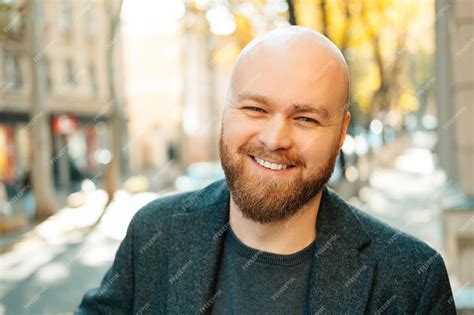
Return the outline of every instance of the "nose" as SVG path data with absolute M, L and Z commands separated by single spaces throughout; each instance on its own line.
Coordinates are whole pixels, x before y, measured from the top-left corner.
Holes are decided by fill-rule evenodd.
M 258 137 L 259 141 L 266 146 L 267 150 L 274 151 L 281 149 L 289 149 L 291 145 L 291 140 L 289 127 L 285 121 L 284 117 L 279 117 L 275 116 L 265 124 L 263 130 L 259 131 Z

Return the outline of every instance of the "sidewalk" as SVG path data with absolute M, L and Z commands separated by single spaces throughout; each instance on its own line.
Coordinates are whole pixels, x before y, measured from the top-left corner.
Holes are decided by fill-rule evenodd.
M 10 211 L 11 211 L 10 215 L 6 217 L 2 216 L 0 220 L 4 220 L 4 227 L 8 232 L 0 234 L 0 254 L 1 254 L 7 251 L 19 240 L 25 237 L 39 225 L 45 221 L 37 222 L 34 219 L 28 218 L 25 208 L 25 195 L 21 192 L 10 201 L 9 200 Z M 55 204 L 58 206 L 66 204 L 67 196 L 68 194 L 63 190 L 57 189 L 54 194 Z M 62 207 L 58 212 L 64 209 Z
M 104 191 L 98 190 L 89 194 L 84 205 L 78 208 L 65 208 L 38 226 L 8 252 L 0 256 L 0 314 L 70 314 L 79 304 L 86 291 L 99 285 L 102 278 L 113 261 L 117 249 L 131 218 L 143 205 L 156 198 L 157 194 L 149 193 L 130 194 L 124 191 L 118 191 L 109 205 L 99 223 L 95 225 L 106 203 L 107 197 Z
M 441 170 L 435 168 L 432 154 L 426 149 L 407 149 L 403 154 L 395 158 L 393 168 L 376 167 L 370 176 L 369 185 L 361 189 L 356 197 L 349 201 L 355 204 L 365 211 L 379 218 L 388 224 L 395 227 L 424 241 L 443 254 L 444 250 L 442 236 L 441 208 L 439 202 L 440 197 L 446 182 L 446 174 Z
M 0 254 L 6 253 L 25 240 L 31 240 L 35 238 L 43 239 L 47 241 L 53 235 L 60 237 L 62 234 L 82 228 L 86 228 L 97 220 L 102 213 L 105 205 L 107 201 L 107 197 L 104 191 L 100 190 L 96 190 L 83 195 L 86 199 L 84 205 L 73 208 L 66 206 L 58 210 L 55 214 L 43 221 L 39 222 L 30 221 L 22 228 L 16 231 L 1 236 L 0 241 Z M 66 204 L 66 193 L 55 192 L 56 205 Z M 16 212 L 19 211 L 17 206 Z M 21 204 L 20 200 L 17 204 Z

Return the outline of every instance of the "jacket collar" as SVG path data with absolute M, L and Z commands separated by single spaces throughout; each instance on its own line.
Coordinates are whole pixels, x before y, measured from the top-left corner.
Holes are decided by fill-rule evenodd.
M 230 195 L 225 181 L 221 180 L 212 184 L 201 190 L 189 195 L 187 199 L 183 201 L 184 206 L 172 216 L 170 230 L 172 243 L 168 260 L 168 276 L 172 279 L 169 284 L 166 313 L 173 314 L 208 313 L 212 305 L 214 287 L 218 268 L 219 260 L 223 246 L 223 235 L 229 226 L 228 221 Z M 181 232 L 188 229 L 192 229 L 189 234 Z
M 317 218 L 317 232 L 316 249 L 311 272 L 309 298 L 306 308 L 312 314 L 319 314 L 324 312 L 335 313 L 364 313 L 372 284 L 375 264 L 366 253 L 371 242 L 370 237 L 355 211 L 332 190 L 325 187 L 323 194 Z
M 223 246 L 223 234 L 229 227 L 228 219 L 230 194 L 225 180 L 220 180 L 190 195 L 180 210 L 173 215 L 171 222 L 171 231 L 183 231 L 183 226 L 192 229 L 192 233 L 174 233 L 171 237 L 173 244 L 169 254 L 168 274 L 170 278 L 167 303 L 167 313 L 207 313 L 220 293 L 213 292 L 221 253 Z M 323 194 L 318 215 L 316 249 L 310 276 L 309 298 L 306 307 L 308 312 L 315 313 L 324 311 L 337 312 L 364 312 L 375 266 L 364 253 L 371 240 L 366 230 L 352 209 L 330 189 L 325 188 Z

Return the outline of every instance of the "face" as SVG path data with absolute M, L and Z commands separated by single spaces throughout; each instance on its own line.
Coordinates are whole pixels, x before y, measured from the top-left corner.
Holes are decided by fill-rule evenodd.
M 330 177 L 340 147 L 344 141 L 345 133 L 350 116 L 343 110 L 344 96 L 338 95 L 334 88 L 342 79 L 335 63 L 330 60 L 317 61 L 301 56 L 282 63 L 279 55 L 269 54 L 262 56 L 256 56 L 244 61 L 235 70 L 230 92 L 229 102 L 224 113 L 219 144 L 221 161 L 234 202 L 245 217 L 260 223 L 278 222 L 294 215 L 319 193 Z

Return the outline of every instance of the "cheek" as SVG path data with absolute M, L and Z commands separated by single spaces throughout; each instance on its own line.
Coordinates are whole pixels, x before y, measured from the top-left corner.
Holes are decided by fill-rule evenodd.
M 249 141 L 253 134 L 252 128 L 255 128 L 255 126 L 238 117 L 233 116 L 229 115 L 229 117 L 224 118 L 223 125 L 224 123 L 223 133 L 222 138 L 223 136 L 224 143 L 226 143 L 230 151 L 233 153 L 237 152 L 238 148 Z
M 299 151 L 305 161 L 308 168 L 311 169 L 319 168 L 327 163 L 329 159 L 333 156 L 336 145 L 335 143 L 336 141 L 334 137 L 329 135 L 318 134 L 308 138 L 298 137 L 296 138 L 299 139 L 298 144 Z

